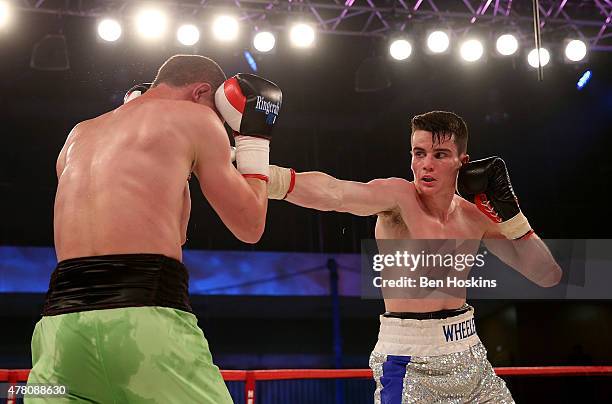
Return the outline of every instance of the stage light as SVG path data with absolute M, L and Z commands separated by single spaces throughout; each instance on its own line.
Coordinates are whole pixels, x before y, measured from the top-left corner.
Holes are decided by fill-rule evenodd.
M 405 60 L 411 55 L 412 49 L 411 43 L 404 39 L 396 39 L 390 44 L 389 51 L 392 57 L 397 60 Z
M 276 39 L 274 35 L 270 32 L 266 31 L 263 31 L 256 34 L 253 39 L 253 45 L 256 50 L 260 52 L 265 53 L 270 51 L 274 48 Z
M 257 64 L 254 58 L 251 53 L 247 50 L 246 49 L 243 53 L 245 59 L 249 65 L 249 66 L 253 72 L 257 72 L 258 69 Z
M 158 39 L 165 33 L 167 21 L 166 17 L 162 11 L 157 9 L 145 9 L 140 11 L 136 18 L 137 30 L 139 34 L 148 39 Z
M 432 53 L 442 53 L 446 51 L 449 47 L 450 42 L 448 34 L 442 31 L 434 31 L 428 35 L 427 41 L 427 45 L 429 49 Z
M 108 42 L 115 42 L 120 38 L 122 34 L 122 30 L 121 26 L 117 20 L 111 19 L 103 19 L 98 25 L 97 31 L 100 38 Z
M 528 60 L 529 65 L 535 68 L 539 67 L 538 66 L 538 54 L 536 49 L 532 49 L 529 53 L 527 58 Z M 549 63 L 550 59 L 550 54 L 546 48 L 540 48 L 540 62 L 543 67 L 547 65 Z
M 590 70 L 586 70 L 588 71 L 584 72 L 580 79 L 578 80 L 577 84 L 577 88 L 578 90 L 582 90 L 588 83 L 591 77 L 592 77 L 592 73 Z
M 583 41 L 579 40 L 570 40 L 567 44 L 565 48 L 565 55 L 568 60 L 572 62 L 577 62 L 582 60 L 586 56 L 587 50 L 587 46 Z
M 482 57 L 484 52 L 484 48 L 482 44 L 479 40 L 475 39 L 471 39 L 466 41 L 461 45 L 460 52 L 461 56 L 465 61 L 470 62 L 474 62 L 478 60 Z
M 214 36 L 219 40 L 226 42 L 235 40 L 237 38 L 239 29 L 238 21 L 234 17 L 228 16 L 219 16 L 214 20 L 212 28 Z
M 313 28 L 309 25 L 302 23 L 297 24 L 293 25 L 290 31 L 290 38 L 293 45 L 300 48 L 305 48 L 310 47 L 314 43 L 315 37 L 315 33 Z
M 185 24 L 180 26 L 177 32 L 177 40 L 183 45 L 187 46 L 191 46 L 195 44 L 199 41 L 200 35 L 199 29 L 195 26 L 191 24 Z
M 499 54 L 505 56 L 509 56 L 514 54 L 518 49 L 518 42 L 515 36 L 511 34 L 504 34 L 499 36 L 496 42 L 496 49 Z
M 7 26 L 9 22 L 10 17 L 10 13 L 11 11 L 7 2 L 3 1 L 0 1 L 0 28 Z

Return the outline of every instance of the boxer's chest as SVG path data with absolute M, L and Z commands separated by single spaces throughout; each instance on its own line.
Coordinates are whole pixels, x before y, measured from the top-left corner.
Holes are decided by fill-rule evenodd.
M 443 223 L 427 214 L 416 204 L 406 204 L 395 211 L 379 216 L 376 226 L 375 234 L 377 239 L 480 239 L 482 236 L 482 232 L 477 223 L 470 219 L 469 216 L 464 214 L 459 207 L 452 212 L 447 221 Z

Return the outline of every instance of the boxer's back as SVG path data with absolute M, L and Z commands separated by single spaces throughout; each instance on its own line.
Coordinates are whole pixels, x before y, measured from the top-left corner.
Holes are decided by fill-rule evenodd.
M 132 102 L 99 117 L 79 124 L 70 135 L 58 160 L 58 187 L 56 196 L 54 216 L 55 245 L 59 260 L 75 257 L 127 253 L 159 253 L 181 260 L 181 229 L 190 205 L 185 189 L 193 161 L 193 147 L 189 139 L 172 122 L 180 118 L 180 101 L 150 99 Z

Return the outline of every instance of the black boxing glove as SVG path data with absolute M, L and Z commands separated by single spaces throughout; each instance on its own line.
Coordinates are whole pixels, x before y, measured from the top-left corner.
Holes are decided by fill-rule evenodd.
M 508 239 L 517 239 L 531 235 L 533 231 L 526 218 L 521 211 L 512 187 L 505 163 L 500 157 L 495 156 L 464 164 L 458 173 L 457 190 L 460 196 L 473 203 L 490 219 L 499 225 L 500 232 Z
M 225 81 L 217 90 L 215 94 L 215 103 L 217 108 L 232 129 L 240 135 L 247 135 L 269 139 L 282 103 L 282 92 L 276 84 L 253 74 L 240 73 Z
M 268 182 L 269 176 L 269 143 L 282 101 L 282 93 L 279 87 L 273 83 L 255 75 L 242 73 L 227 80 L 215 92 L 215 106 L 234 132 L 236 148 L 236 162 L 238 170 L 246 177 L 258 178 Z
M 134 86 L 127 91 L 124 97 L 124 104 L 134 99 L 143 94 L 150 89 L 152 83 L 142 83 Z

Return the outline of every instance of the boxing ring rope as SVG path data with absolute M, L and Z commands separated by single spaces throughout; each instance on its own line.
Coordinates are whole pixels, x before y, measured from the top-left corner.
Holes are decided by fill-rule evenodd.
M 368 369 L 277 369 L 275 370 L 222 370 L 221 374 L 226 382 L 245 382 L 245 404 L 255 404 L 256 385 L 257 381 L 286 380 L 313 379 L 372 379 L 372 371 Z M 537 366 L 533 367 L 495 367 L 496 374 L 500 376 L 563 377 L 592 376 L 612 376 L 612 366 Z M 0 369 L 0 383 L 7 383 L 12 385 L 26 382 L 30 369 Z M 15 404 L 15 398 L 8 396 L 6 404 Z

